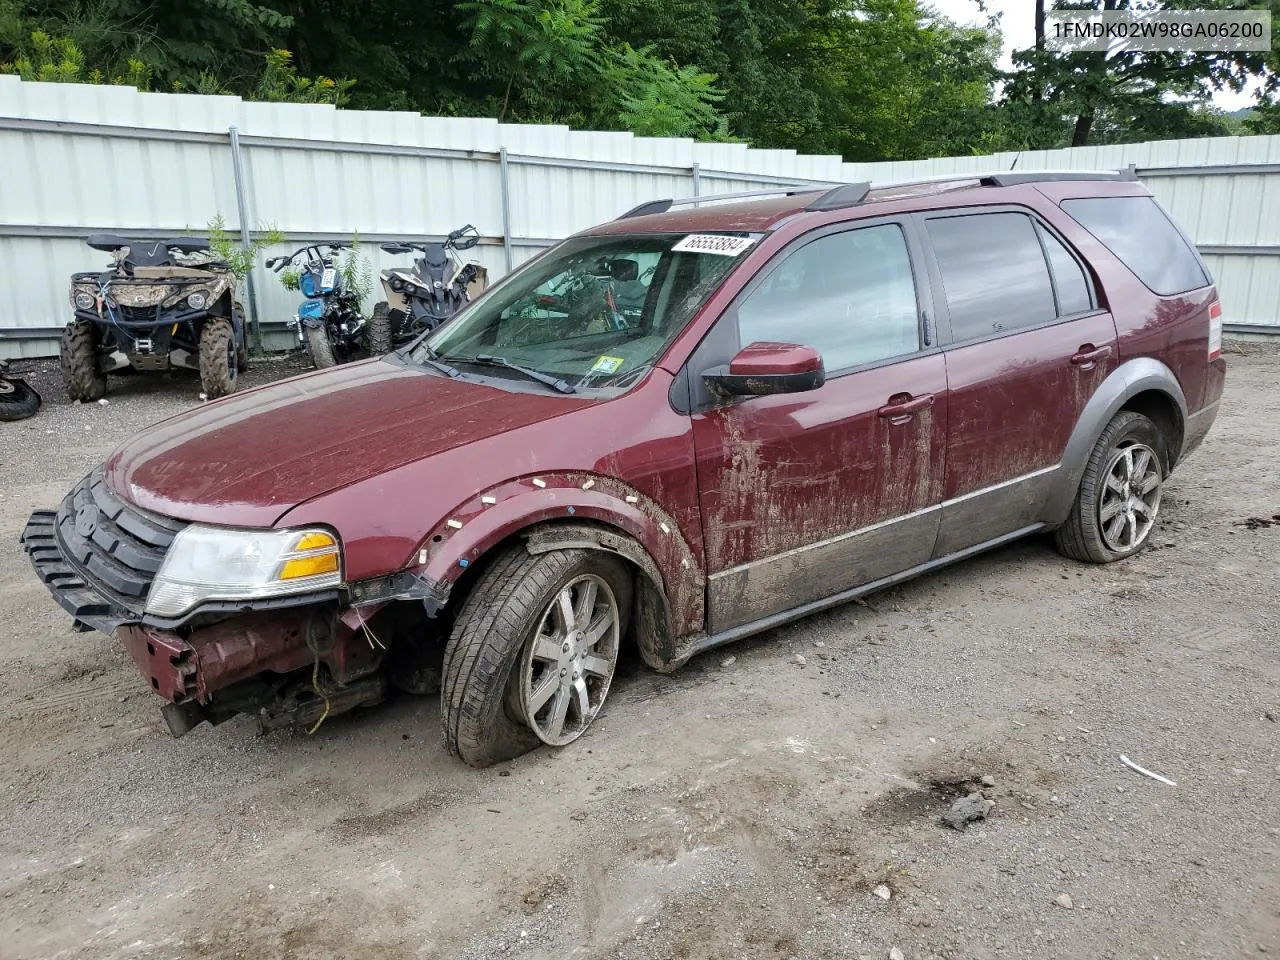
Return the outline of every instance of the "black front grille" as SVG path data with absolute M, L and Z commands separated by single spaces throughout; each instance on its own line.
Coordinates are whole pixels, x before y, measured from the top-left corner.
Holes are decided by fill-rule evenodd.
M 155 307 L 132 307 L 122 306 L 116 308 L 119 312 L 120 319 L 128 323 L 159 323 L 161 319 L 159 310 Z
M 66 497 L 57 513 L 56 534 L 64 559 L 78 570 L 87 583 L 117 604 L 138 614 L 142 612 L 150 586 L 175 536 L 186 524 L 181 521 L 146 512 L 126 503 L 108 489 L 100 468 L 82 480 Z

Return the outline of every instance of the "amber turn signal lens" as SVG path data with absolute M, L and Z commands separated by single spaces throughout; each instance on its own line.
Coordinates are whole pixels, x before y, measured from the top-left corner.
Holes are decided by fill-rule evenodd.
M 294 553 L 320 549 L 333 548 L 337 546 L 335 539 L 331 535 L 321 532 L 311 532 L 302 536 L 293 549 Z
M 336 573 L 340 567 L 336 552 L 314 556 L 297 558 L 288 561 L 283 565 L 278 579 L 283 580 L 294 579 L 329 573 Z

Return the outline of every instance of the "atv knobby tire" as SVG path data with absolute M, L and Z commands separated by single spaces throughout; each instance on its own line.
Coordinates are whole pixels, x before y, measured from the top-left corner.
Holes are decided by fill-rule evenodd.
M 1116 451 L 1129 444 L 1140 443 L 1155 451 L 1159 471 L 1162 478 L 1168 462 L 1166 441 L 1157 426 L 1145 416 L 1134 411 L 1122 410 L 1114 417 L 1103 431 L 1089 457 L 1076 498 L 1066 522 L 1055 531 L 1055 543 L 1059 552 L 1069 558 L 1084 562 L 1101 563 L 1114 562 L 1140 552 L 1150 540 L 1149 534 L 1135 546 L 1120 551 L 1109 547 L 1103 538 L 1100 505 L 1107 479 L 1106 470 Z
M 393 344 L 392 326 L 388 303 L 384 301 L 376 304 L 368 325 L 368 349 L 370 356 L 381 356 L 391 352 Z
M 106 393 L 106 375 L 98 370 L 98 332 L 94 323 L 87 320 L 78 319 L 73 321 L 64 329 L 60 342 L 60 364 L 67 394 L 70 399 L 87 402 L 99 400 Z
M 310 326 L 303 324 L 303 330 L 307 351 L 313 365 L 317 370 L 335 366 L 337 362 L 326 328 L 322 325 Z
M 249 333 L 248 325 L 242 305 L 238 302 L 233 305 L 233 315 L 239 322 L 239 327 L 242 333 L 243 341 L 237 348 L 236 358 L 238 371 L 245 372 L 250 368 Z
M 236 389 L 238 369 L 232 322 L 224 317 L 207 320 L 201 332 L 199 344 L 199 369 L 202 389 L 207 399 L 212 400 L 228 395 Z
M 556 550 L 531 556 L 522 543 L 499 556 L 481 577 L 463 605 L 445 651 L 441 703 L 445 745 L 449 753 L 474 767 L 484 767 L 512 759 L 538 746 L 541 741 L 518 714 L 512 702 L 512 681 L 524 646 L 531 641 L 544 611 L 565 583 L 587 571 L 607 580 L 618 601 L 620 624 L 628 624 L 632 591 L 631 575 L 621 560 L 601 551 L 578 549 Z

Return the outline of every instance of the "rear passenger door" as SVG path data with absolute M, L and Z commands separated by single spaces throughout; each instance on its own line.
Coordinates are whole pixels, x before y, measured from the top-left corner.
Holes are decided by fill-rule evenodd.
M 921 216 L 924 237 L 932 253 L 931 268 L 944 295 L 939 319 L 943 332 L 949 395 L 949 418 L 942 518 L 934 554 L 938 558 L 1036 524 L 1055 482 L 1067 441 L 1087 401 L 1117 364 L 1116 331 L 1111 314 L 1099 307 L 1096 292 L 1082 261 L 1048 225 L 1023 208 L 986 208 Z

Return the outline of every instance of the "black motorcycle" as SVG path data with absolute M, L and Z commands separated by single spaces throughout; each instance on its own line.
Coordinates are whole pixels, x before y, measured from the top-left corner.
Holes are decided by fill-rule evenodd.
M 299 342 L 307 351 L 315 368 L 330 367 L 356 358 L 363 346 L 365 319 L 359 311 L 359 293 L 347 290 L 342 271 L 335 261 L 341 250 L 351 248 L 345 244 L 312 244 L 301 248 L 290 255 L 268 259 L 265 266 L 278 273 L 287 266 L 296 265 L 298 269 L 298 288 L 304 298 L 293 320 Z
M 368 328 L 369 352 L 373 355 L 383 354 L 412 340 L 423 333 L 435 329 L 458 313 L 487 284 L 487 271 L 478 262 L 460 257 L 459 252 L 471 249 L 479 242 L 479 233 L 473 225 L 467 225 L 451 233 L 441 243 L 383 243 L 380 248 L 390 254 L 420 253 L 412 269 L 391 269 L 380 272 L 386 299 L 375 306 Z
M 7 375 L 8 361 L 0 359 L 0 421 L 15 421 L 25 419 L 35 415 L 41 404 L 41 398 L 38 392 L 23 380 Z

